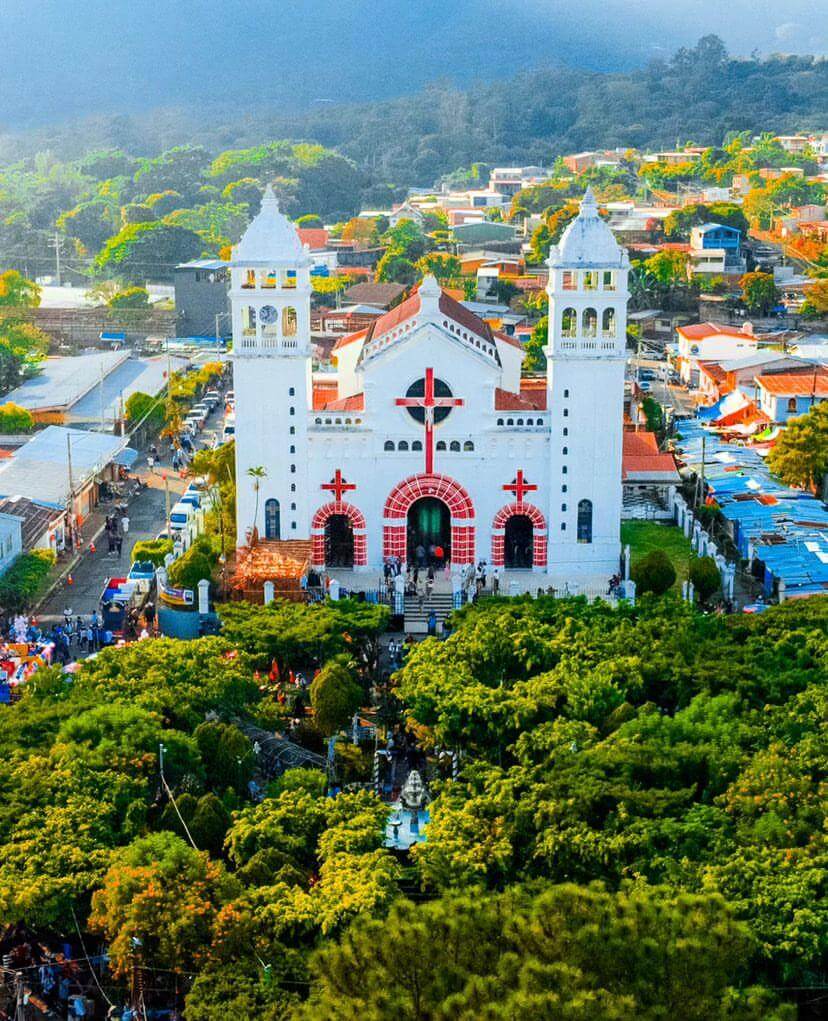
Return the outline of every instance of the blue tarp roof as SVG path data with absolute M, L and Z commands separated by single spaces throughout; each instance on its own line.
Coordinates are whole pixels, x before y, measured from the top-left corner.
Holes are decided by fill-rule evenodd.
M 812 494 L 787 487 L 770 472 L 762 456 L 756 449 L 728 442 L 697 419 L 682 422 L 680 428 L 681 439 L 678 444 L 681 458 L 687 466 L 698 473 L 701 469 L 702 449 L 704 445 L 704 474 L 708 489 L 733 527 L 734 539 L 742 556 L 747 556 L 749 543 L 753 543 L 755 554 L 767 569 L 766 587 L 770 588 L 774 579 L 783 580 L 789 597 L 828 592 L 828 506 Z

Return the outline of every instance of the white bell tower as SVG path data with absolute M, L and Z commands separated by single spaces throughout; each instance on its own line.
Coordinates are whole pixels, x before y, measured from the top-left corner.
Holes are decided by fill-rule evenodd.
M 276 197 L 269 185 L 263 196 L 261 208 L 232 252 L 230 297 L 232 311 L 234 382 L 236 400 L 237 542 L 244 546 L 255 523 L 260 539 L 309 539 L 307 429 L 308 412 L 311 407 L 310 260 L 292 224 L 280 211 Z M 248 469 L 262 467 L 266 475 L 258 480 L 258 502 L 255 480 L 248 477 Z
M 599 215 L 592 190 L 586 190 L 578 217 L 566 228 L 557 246 L 552 246 L 549 257 L 547 379 L 551 431 L 550 444 L 550 502 L 548 517 L 548 571 L 557 579 L 610 576 L 619 569 L 622 498 L 622 438 L 629 258 Z

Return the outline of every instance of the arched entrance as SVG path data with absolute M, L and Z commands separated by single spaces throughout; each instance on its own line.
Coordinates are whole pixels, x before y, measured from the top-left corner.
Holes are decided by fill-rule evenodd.
M 441 500 L 434 497 L 424 497 L 413 502 L 408 510 L 407 519 L 407 551 L 409 563 L 416 563 L 423 567 L 430 563 L 436 565 L 441 564 L 450 559 L 451 543 L 451 516 L 448 506 Z
M 311 528 L 312 550 L 312 562 L 314 567 L 363 568 L 367 563 L 366 524 L 364 516 L 360 510 L 351 504 L 341 501 L 333 501 L 319 508 L 314 515 Z
M 492 526 L 492 542 L 491 561 L 493 566 L 511 569 L 518 569 L 531 567 L 537 571 L 545 569 L 547 565 L 547 526 L 544 516 L 537 507 L 522 500 L 505 506 L 495 515 Z
M 404 562 L 409 558 L 408 545 L 409 512 L 417 502 L 433 499 L 441 509 L 436 511 L 431 503 L 423 505 L 432 509 L 423 511 L 428 522 L 428 515 L 440 515 L 430 519 L 439 523 L 439 535 L 444 535 L 445 517 L 448 516 L 449 539 L 443 550 L 450 550 L 451 563 L 460 566 L 475 563 L 475 531 L 474 508 L 467 491 L 450 477 L 436 474 L 422 474 L 409 477 L 397 485 L 389 495 L 384 508 L 383 553 L 384 558 L 397 557 Z M 420 511 L 415 511 L 413 524 L 417 524 Z
M 325 524 L 325 565 L 334 568 L 352 568 L 354 564 L 354 536 L 352 523 L 346 514 L 331 514 Z
M 533 547 L 533 526 L 531 518 L 525 514 L 514 514 L 508 518 L 504 531 L 504 565 L 506 569 L 530 569 L 533 565 L 534 554 Z

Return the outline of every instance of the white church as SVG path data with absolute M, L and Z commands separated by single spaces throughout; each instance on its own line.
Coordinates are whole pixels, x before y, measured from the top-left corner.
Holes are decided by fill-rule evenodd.
M 248 542 L 255 526 L 259 540 L 311 539 L 313 565 L 331 572 L 378 572 L 389 557 L 413 562 L 418 551 L 441 552 L 453 569 L 478 562 L 528 574 L 527 585 L 605 580 L 619 569 L 622 498 L 622 446 L 628 257 L 599 215 L 594 196 L 587 190 L 579 213 L 549 254 L 547 376 L 522 378 L 523 348 L 513 337 L 493 330 L 426 276 L 418 290 L 367 328 L 341 338 L 334 349 L 335 372 L 313 372 L 310 330 L 310 258 L 269 188 L 260 211 L 234 250 L 231 264 L 234 382 L 236 398 L 237 520 L 240 545 Z M 246 471 L 253 467 L 265 468 L 257 487 Z

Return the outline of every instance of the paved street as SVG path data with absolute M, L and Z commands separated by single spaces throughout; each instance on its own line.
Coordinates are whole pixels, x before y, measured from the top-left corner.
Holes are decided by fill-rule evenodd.
M 153 538 L 165 528 L 166 515 L 163 473 L 167 474 L 171 506 L 175 504 L 177 497 L 186 487 L 186 483 L 169 466 L 169 458 L 163 457 L 164 463 L 151 472 L 147 468 L 146 455 L 142 453 L 136 465 L 138 473 L 148 486 L 129 503 L 129 533 L 123 545 L 121 557 L 109 554 L 104 535 L 95 538 L 96 552 L 89 552 L 88 541 L 92 536 L 89 532 L 85 536 L 87 544 L 80 560 L 72 571 L 73 584 L 69 587 L 65 581 L 58 585 L 41 607 L 37 617 L 44 623 L 63 619 L 63 610 L 68 606 L 77 614 L 87 615 L 99 608 L 99 600 L 107 577 L 126 575 L 130 565 L 130 553 L 135 542 Z M 211 443 L 214 432 L 221 430 L 223 419 L 223 405 L 219 405 L 196 440 L 199 449 Z M 166 450 L 166 442 L 158 448 Z M 106 506 L 97 509 L 106 513 Z
M 96 553 L 89 552 L 88 544 L 81 559 L 72 572 L 74 584 L 70 587 L 64 581 L 42 606 L 39 616 L 43 622 L 61 619 L 65 607 L 69 605 L 75 614 L 86 615 L 99 608 L 99 600 L 106 579 L 111 576 L 125 575 L 129 569 L 131 548 L 136 541 L 154 538 L 165 526 L 165 490 L 160 471 L 153 475 L 144 470 L 141 474 L 149 486 L 135 497 L 129 505 L 129 533 L 125 540 L 120 558 L 108 553 L 106 539 L 102 534 L 96 541 Z M 177 496 L 186 486 L 186 482 L 169 473 L 170 501 L 173 505 Z

